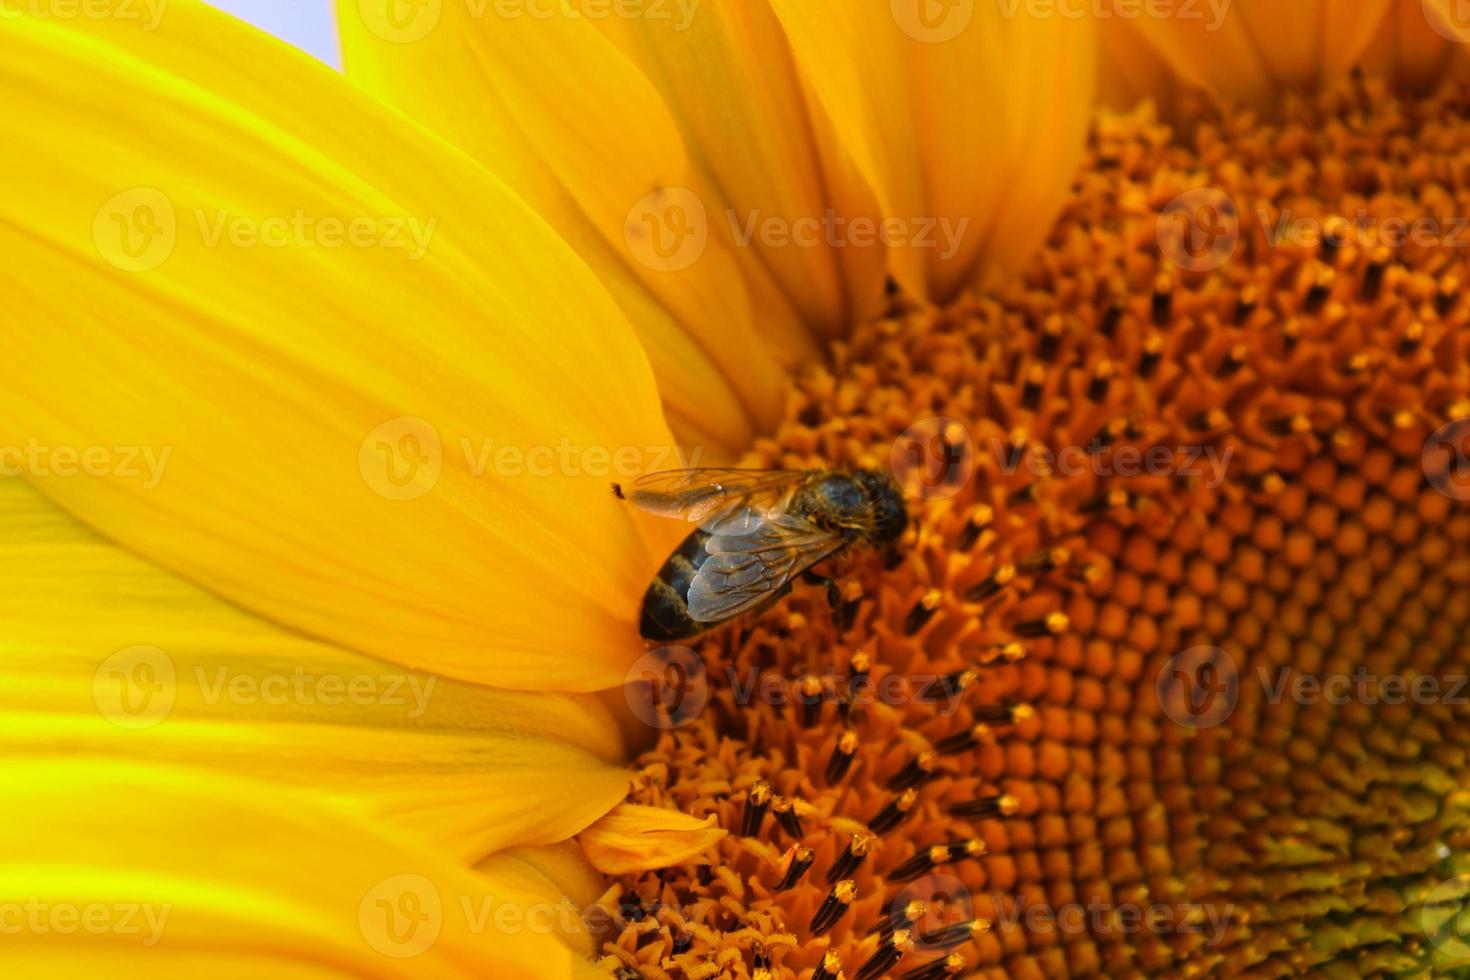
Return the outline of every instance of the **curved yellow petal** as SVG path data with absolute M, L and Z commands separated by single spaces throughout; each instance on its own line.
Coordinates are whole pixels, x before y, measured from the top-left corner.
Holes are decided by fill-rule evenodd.
M 0 34 L 0 87 L 7 109 L 6 193 L 0 200 L 0 277 L 12 314 L 0 320 L 0 342 L 19 370 L 0 389 L 0 471 L 23 474 L 69 510 L 130 548 L 260 614 L 343 646 L 426 670 L 500 686 L 591 690 L 616 685 L 641 650 L 634 622 L 639 597 L 661 558 L 609 490 L 609 481 L 674 461 L 646 356 L 618 308 L 573 251 L 471 159 L 376 103 L 323 66 L 204 6 L 180 0 L 152 33 L 117 19 L 9 18 Z
M 880 220 L 877 201 L 799 72 L 780 22 L 768 2 L 685 3 L 643 8 L 643 16 L 598 18 L 595 22 L 658 88 L 683 136 L 688 153 L 718 186 L 726 202 L 725 220 L 766 266 L 805 322 L 830 337 L 846 333 L 853 324 L 875 313 L 883 297 L 888 252 L 878 240 L 851 234 L 853 219 Z
M 703 819 L 664 808 L 625 803 L 614 809 L 583 832 L 578 839 L 590 864 L 605 874 L 614 875 L 673 866 L 705 852 L 728 834 L 718 826 L 714 815 Z
M 880 213 L 890 222 L 891 264 L 898 279 L 915 293 L 942 301 L 990 276 L 1020 268 L 1045 238 L 1080 162 L 1093 101 L 1096 25 L 1088 18 L 1029 16 L 1023 3 L 931 2 L 927 0 L 857 3 L 846 0 L 769 0 L 786 29 L 800 69 L 859 170 L 876 193 Z
M 595 268 L 638 329 L 652 360 L 672 421 L 679 430 L 698 429 L 738 451 L 778 420 L 784 388 L 778 362 L 790 364 L 814 351 L 809 331 L 756 255 L 733 239 L 718 187 L 696 165 L 663 98 L 641 71 L 585 18 L 502 12 L 502 3 L 434 3 L 410 9 L 392 0 L 338 0 L 345 69 L 351 79 L 456 142 L 523 194 Z
M 586 931 L 558 929 L 570 901 L 527 874 L 470 872 L 448 854 L 376 828 L 349 809 L 321 805 L 304 794 L 273 791 L 248 780 L 164 767 L 142 767 L 85 759 L 63 762 L 11 759 L 0 773 L 0 804 L 8 814 L 9 831 L 0 843 L 0 906 L 7 911 L 0 967 L 9 976 L 143 975 L 164 978 L 285 976 L 464 977 L 548 978 L 596 976 L 585 958 L 593 949 Z
M 1357 65 L 1392 4 L 1405 0 L 1363 0 L 1347 4 L 1330 0 L 1235 0 L 1201 4 L 1188 16 L 1115 16 L 1104 36 L 1103 76 L 1128 75 L 1133 54 L 1132 35 L 1144 39 L 1173 71 L 1164 88 L 1139 94 L 1168 95 L 1173 77 L 1205 89 L 1218 96 L 1268 111 L 1287 91 L 1310 92 L 1346 75 Z M 1421 0 L 1411 0 L 1416 9 Z
M 576 834 L 623 799 L 628 788 L 618 724 L 599 697 L 510 691 L 463 683 L 368 658 L 272 626 L 108 543 L 66 516 L 20 480 L 0 479 L 0 702 L 0 754 L 10 756 L 88 753 L 143 761 L 187 764 L 306 788 L 359 805 L 470 861 L 507 847 L 558 842 Z

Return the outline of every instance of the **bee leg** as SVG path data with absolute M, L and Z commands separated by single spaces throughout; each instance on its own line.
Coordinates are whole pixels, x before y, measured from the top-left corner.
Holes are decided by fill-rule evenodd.
M 802 579 L 806 584 L 826 588 L 828 605 L 835 611 L 840 609 L 844 603 L 839 586 L 833 578 L 808 571 L 802 574 Z

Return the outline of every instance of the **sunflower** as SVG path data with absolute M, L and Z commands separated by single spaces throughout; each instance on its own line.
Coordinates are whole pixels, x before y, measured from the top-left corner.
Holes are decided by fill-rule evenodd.
M 1466 667 L 1470 528 L 1456 456 L 1470 402 L 1458 215 L 1467 95 L 1401 55 L 1427 39 L 1400 7 L 1378 4 L 1321 36 L 1240 2 L 1223 65 L 1180 55 L 1171 28 L 982 5 L 812 3 L 560 5 L 342 2 L 346 80 L 198 5 L 177 2 L 151 31 L 130 18 L 22 15 L 0 26 L 15 149 L 0 220 L 14 310 L 4 334 L 18 369 L 0 395 L 7 535 L 5 733 L 17 758 L 0 787 L 23 826 L 1 866 L 17 964 L 53 972 L 137 953 L 135 969 L 650 977 L 1431 976 L 1464 964 L 1453 913 L 1464 889 L 1466 744 L 1451 691 Z M 607 485 L 698 452 L 760 466 L 889 467 L 913 495 L 914 529 L 897 561 L 855 560 L 834 603 L 801 592 L 760 618 L 686 647 L 644 652 L 634 625 L 638 597 L 680 529 L 634 516 Z M 1171 130 L 1147 104 L 1093 117 L 1094 44 L 1105 34 L 1101 91 L 1116 100 L 1125 68 L 1194 124 Z M 1294 682 L 1362 676 L 1354 698 L 1333 704 Z M 598 694 L 673 664 L 678 683 Z M 1331 56 L 1298 72 L 1301 50 Z M 1433 696 L 1391 696 L 1391 680 Z

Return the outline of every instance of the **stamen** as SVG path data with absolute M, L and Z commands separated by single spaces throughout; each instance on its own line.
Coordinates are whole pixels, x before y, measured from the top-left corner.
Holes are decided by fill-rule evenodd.
M 849 731 L 840 736 L 827 765 L 825 773 L 825 779 L 828 784 L 836 783 L 842 780 L 849 770 L 856 754 L 859 742 L 857 735 Z
M 924 593 L 911 609 L 905 620 L 904 627 L 905 636 L 912 636 L 921 630 L 931 619 L 938 609 L 944 595 L 939 589 L 930 589 Z
M 896 930 L 878 950 L 855 974 L 855 980 L 875 980 L 896 966 L 903 956 L 915 950 L 915 945 L 911 930 Z
M 973 548 L 983 530 L 989 526 L 994 518 L 994 509 L 987 505 L 978 505 L 971 513 L 967 520 L 956 543 L 957 551 L 968 551 Z
M 975 602 L 980 602 L 990 598 L 999 592 L 1014 580 L 1016 573 L 1015 565 L 1005 564 L 1000 566 L 982 581 L 971 587 L 965 592 L 963 597 L 966 601 Z
M 1038 364 L 1027 369 L 1020 400 L 1023 408 L 1034 411 L 1039 407 L 1042 387 L 1046 377 L 1046 369 Z
M 795 839 L 802 839 L 805 835 L 800 818 L 796 810 L 794 801 L 786 797 L 776 797 L 772 808 L 778 824 L 787 835 Z
M 772 789 L 766 781 L 759 781 L 751 789 L 746 800 L 740 831 L 742 837 L 756 837 L 772 800 Z
M 926 949 L 950 949 L 983 935 L 991 929 L 993 923 L 984 919 L 976 919 L 965 922 L 953 924 L 923 935 L 920 940 Z
M 1063 331 L 1063 326 L 1061 316 L 1053 314 L 1044 321 L 1038 344 L 1038 356 L 1044 361 L 1053 362 L 1058 352 L 1059 346 L 1059 341 Z
M 1165 272 L 1161 272 L 1155 276 L 1151 306 L 1153 322 L 1157 326 L 1166 326 L 1170 320 L 1173 291 L 1173 282 L 1171 276 Z
M 809 928 L 814 936 L 824 935 L 840 920 L 856 897 L 857 892 L 855 882 L 851 880 L 842 880 L 835 885 L 821 904 L 811 920 Z
M 838 980 L 842 967 L 840 959 L 836 952 L 830 951 L 825 953 L 820 965 L 813 974 L 812 980 Z
M 920 697 L 926 701 L 946 700 L 968 688 L 979 676 L 979 672 L 971 667 L 930 681 L 920 692 Z
M 1106 395 L 1108 387 L 1115 373 L 1112 363 L 1106 359 L 1102 359 L 1095 368 L 1086 394 L 1089 400 L 1095 403 L 1101 403 Z
M 856 872 L 877 841 L 877 836 L 860 832 L 853 835 L 849 844 L 829 870 L 826 877 L 829 884 L 833 884 L 840 879 L 849 878 Z
M 784 891 L 796 886 L 814 861 L 815 855 L 811 848 L 800 845 L 796 845 L 790 852 L 786 870 L 782 878 L 776 887 L 776 891 Z
M 909 815 L 917 800 L 917 790 L 908 789 L 884 807 L 869 823 L 869 827 L 875 834 L 884 834 L 899 826 Z
M 1015 797 L 1008 794 L 998 794 L 956 804 L 949 808 L 950 815 L 978 819 L 985 819 L 1003 816 L 1012 816 L 1019 811 L 1019 802 Z
M 869 932 L 869 935 L 877 935 L 885 943 L 897 929 L 908 929 L 927 912 L 928 906 L 926 901 L 915 899 L 893 908 L 887 917 L 883 919 L 877 927 Z
M 1049 635 L 1056 635 L 1066 632 L 1070 625 L 1068 617 L 1064 613 L 1056 612 L 1040 619 L 1023 621 L 1016 624 L 1013 630 L 1017 635 L 1024 637 L 1037 637 Z
M 986 845 L 977 838 L 948 844 L 935 845 L 920 851 L 885 876 L 889 881 L 907 882 L 929 873 L 940 866 L 982 856 L 986 853 Z
M 888 781 L 887 787 L 890 791 L 897 792 L 921 785 L 934 775 L 937 758 L 935 754 L 927 751 L 921 753 L 907 764 L 903 769 Z
M 944 958 L 914 969 L 905 974 L 903 980 L 944 980 L 944 978 L 958 976 L 968 967 L 968 962 L 962 954 L 956 952 L 950 954 Z
M 1256 309 L 1259 301 L 1259 292 L 1253 284 L 1247 284 L 1241 291 L 1237 301 L 1234 317 L 1234 323 L 1239 326 L 1246 321 Z
M 822 680 L 814 675 L 806 674 L 797 682 L 797 705 L 802 727 L 810 730 L 819 719 L 824 698 Z

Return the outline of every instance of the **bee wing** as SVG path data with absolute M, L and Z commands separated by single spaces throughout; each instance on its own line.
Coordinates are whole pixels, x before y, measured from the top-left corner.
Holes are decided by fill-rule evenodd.
M 800 470 L 717 468 L 695 468 L 664 471 L 649 474 L 636 481 L 627 499 L 639 508 L 660 516 L 684 519 L 710 530 L 723 519 L 746 508 L 775 511 L 808 474 Z
M 700 622 L 721 622 L 759 606 L 801 573 L 841 549 L 845 543 L 842 538 L 794 515 L 760 511 L 747 507 L 725 517 L 711 531 L 705 546 L 708 555 L 691 583 L 686 600 L 691 618 Z

